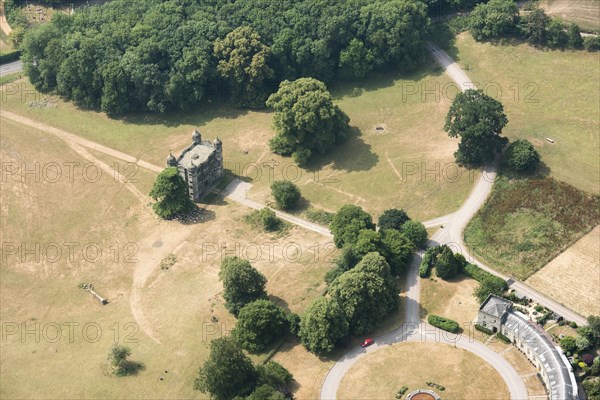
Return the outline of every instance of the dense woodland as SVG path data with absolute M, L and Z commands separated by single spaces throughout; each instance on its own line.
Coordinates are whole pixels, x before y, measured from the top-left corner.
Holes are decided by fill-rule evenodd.
M 267 0 L 119 0 L 96 7 L 86 7 L 72 17 L 59 14 L 50 22 L 30 31 L 24 39 L 22 57 L 31 80 L 40 91 L 54 91 L 84 108 L 100 109 L 112 115 L 138 111 L 164 112 L 170 110 L 185 110 L 208 99 L 223 98 L 238 106 L 262 107 L 268 95 L 276 91 L 280 81 L 312 76 L 326 83 L 336 79 L 358 79 L 374 70 L 388 68 L 407 70 L 416 67 L 424 55 L 423 42 L 430 22 L 427 5 L 422 0 L 283 0 L 279 1 Z

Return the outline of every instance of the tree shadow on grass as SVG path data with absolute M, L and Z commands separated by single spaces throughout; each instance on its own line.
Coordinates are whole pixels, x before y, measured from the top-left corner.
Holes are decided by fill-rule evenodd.
M 126 360 L 119 368 L 115 369 L 115 375 L 120 377 L 127 376 L 136 376 L 140 372 L 145 370 L 146 368 L 144 364 L 136 361 Z
M 535 171 L 529 172 L 525 172 L 521 173 L 512 171 L 507 167 L 503 165 L 500 169 L 499 174 L 509 179 L 514 180 L 539 179 L 543 179 L 549 176 L 551 171 L 550 167 L 541 159 Z
M 315 172 L 321 169 L 322 166 L 331 164 L 334 170 L 355 171 L 367 171 L 373 168 L 379 162 L 379 156 L 371 150 L 371 145 L 367 143 L 361 138 L 361 134 L 359 128 L 353 127 L 351 136 L 345 141 L 326 154 L 314 156 L 305 168 L 310 172 Z
M 270 294 L 269 293 L 268 297 L 274 304 L 282 308 L 286 313 L 290 313 L 291 311 L 288 304 L 286 300 L 277 296 Z
M 193 225 L 207 222 L 215 220 L 216 216 L 214 211 L 209 210 L 195 206 L 190 212 L 185 214 L 186 215 L 181 215 L 176 218 L 182 225 Z
M 161 125 L 167 127 L 177 127 L 183 125 L 190 125 L 200 127 L 205 125 L 216 118 L 227 119 L 235 119 L 247 114 L 251 111 L 270 113 L 271 111 L 262 109 L 256 110 L 237 108 L 224 102 L 219 101 L 199 105 L 188 111 L 175 111 L 163 113 L 134 113 L 118 118 L 126 124 L 139 125 Z
M 455 62 L 460 60 L 458 48 L 456 46 L 456 35 L 449 27 L 447 22 L 440 22 L 432 24 L 430 31 L 429 37 L 428 39 L 433 43 L 445 51 Z
M 328 86 L 334 100 L 341 100 L 348 97 L 353 98 L 358 97 L 365 93 L 387 88 L 394 86 L 397 80 L 419 81 L 432 74 L 436 74 L 440 75 L 443 71 L 430 65 L 430 63 L 425 59 L 424 62 L 412 70 L 401 72 L 394 70 L 388 70 L 373 72 L 359 81 L 337 81 Z

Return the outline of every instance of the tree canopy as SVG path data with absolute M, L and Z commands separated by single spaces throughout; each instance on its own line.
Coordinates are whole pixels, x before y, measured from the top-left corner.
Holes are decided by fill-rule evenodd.
M 260 299 L 252 302 L 248 303 L 241 308 L 238 315 L 238 320 L 232 332 L 232 335 L 242 348 L 255 353 L 262 351 L 275 340 L 280 338 L 285 334 L 288 327 L 285 312 L 269 300 L 265 299 Z
M 273 1 L 269 0 L 222 0 L 200 1 L 165 0 L 123 0 L 82 8 L 72 16 L 56 13 L 50 22 L 34 29 L 25 36 L 23 58 L 26 70 L 37 90 L 54 91 L 82 107 L 99 109 L 112 115 L 141 111 L 164 112 L 171 110 L 186 110 L 214 99 L 225 99 L 239 106 L 260 107 L 281 81 L 309 76 L 329 83 L 341 77 L 359 78 L 376 69 L 393 68 L 410 69 L 424 59 L 424 42 L 429 23 L 427 6 L 420 0 Z M 7 7 L 12 13 L 14 0 Z
M 364 211 L 361 207 L 353 205 L 343 205 L 340 209 L 334 216 L 329 226 L 334 238 L 334 243 L 339 249 L 345 245 L 353 245 L 356 241 L 361 230 L 366 229 L 374 230 L 375 226 L 370 215 Z
M 280 181 L 276 181 L 271 184 L 271 188 L 273 196 L 278 206 L 283 209 L 289 209 L 294 207 L 300 199 L 301 195 L 299 188 L 292 182 L 288 180 L 284 180 Z
M 443 245 L 436 248 L 436 249 L 433 261 L 433 265 L 435 266 L 437 275 L 442 279 L 447 280 L 457 275 L 460 271 L 464 262 L 462 255 L 455 255 L 447 245 Z
M 460 137 L 461 141 L 455 154 L 456 162 L 463 164 L 471 164 L 476 165 L 493 161 L 497 153 L 501 150 L 508 140 L 500 135 L 508 120 L 504 113 L 502 103 L 488 96 L 481 90 L 469 89 L 457 95 L 447 115 L 444 128 L 450 137 Z
M 542 46 L 546 44 L 547 40 L 547 27 L 551 20 L 551 18 L 541 8 L 537 8 L 522 19 L 521 28 L 525 37 L 530 44 L 538 46 Z
M 156 214 L 162 218 L 168 219 L 172 218 L 178 214 L 190 211 L 195 206 L 189 198 L 187 186 L 176 167 L 170 167 L 163 170 L 157 177 L 149 195 L 157 202 L 152 206 Z
M 390 313 L 397 309 L 399 302 L 397 283 L 391 274 L 390 267 L 383 257 L 377 253 L 369 253 L 352 269 L 344 273 L 334 280 L 330 286 L 329 291 L 331 298 L 339 304 L 349 324 L 351 334 L 363 334 L 372 330 Z
M 227 308 L 236 316 L 243 306 L 255 300 L 266 298 L 265 286 L 267 281 L 265 277 L 261 273 L 251 266 L 250 262 L 236 256 L 223 258 L 219 275 L 219 279 L 223 281 L 224 291 L 223 296 L 225 300 Z
M 331 352 L 340 341 L 348 335 L 349 326 L 346 317 L 338 303 L 333 299 L 325 297 L 319 297 L 312 302 L 301 317 L 300 328 L 298 335 L 303 345 L 310 351 L 317 354 L 325 354 Z
M 216 39 L 214 46 L 214 53 L 218 61 L 217 70 L 223 78 L 227 79 L 233 96 L 234 104 L 239 106 L 256 107 L 263 107 L 270 90 L 266 85 L 267 81 L 273 78 L 274 73 L 268 64 L 271 53 L 270 48 L 262 43 L 260 35 L 247 25 L 235 29 L 226 35 L 224 39 Z
M 203 365 L 199 370 L 197 377 L 194 383 L 194 389 L 198 390 L 204 393 L 209 393 L 211 397 L 217 400 L 229 400 L 237 396 L 245 396 L 250 394 L 254 390 L 258 377 L 256 370 L 251 361 L 236 344 L 233 339 L 228 337 L 213 339 L 210 344 L 210 355 Z
M 474 293 L 480 303 L 484 301 L 488 296 L 490 294 L 494 294 L 500 297 L 507 290 L 507 286 L 506 282 L 502 279 L 498 277 L 494 276 L 485 276 L 481 281 L 478 287 Z
M 390 229 L 401 230 L 401 229 L 405 222 L 409 221 L 410 219 L 406 212 L 401 209 L 389 209 L 385 210 L 378 220 L 378 224 L 377 224 L 380 229 Z
M 479 41 L 499 37 L 505 34 L 514 33 L 517 25 L 519 12 L 517 4 L 512 0 L 490 0 L 488 3 L 480 4 L 475 7 L 469 17 L 471 32 L 474 38 Z
M 410 220 L 403 224 L 400 230 L 412 243 L 414 247 L 419 248 L 423 248 L 427 242 L 428 236 L 427 231 L 423 223 L 414 220 Z
M 301 78 L 294 81 L 282 81 L 278 91 L 270 96 L 266 104 L 274 109 L 275 113 L 273 118 L 276 135 L 269 142 L 272 151 L 283 156 L 292 156 L 298 164 L 303 165 L 308 161 L 313 154 L 322 154 L 328 151 L 336 143 L 340 142 L 350 135 L 349 118 L 339 107 L 333 104 L 333 100 L 324 83 L 313 78 Z
M 507 166 L 514 171 L 519 172 L 529 172 L 533 171 L 538 167 L 540 160 L 540 155 L 530 142 L 524 139 L 518 139 L 510 144 L 507 149 L 504 158 L 504 160 Z

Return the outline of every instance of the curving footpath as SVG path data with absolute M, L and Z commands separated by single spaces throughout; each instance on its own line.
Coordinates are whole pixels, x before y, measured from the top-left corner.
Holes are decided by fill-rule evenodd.
M 449 343 L 473 353 L 491 365 L 500 375 L 509 389 L 511 399 L 519 400 L 528 398 L 528 392 L 517 371 L 501 356 L 481 343 L 474 341 L 472 337 L 461 335 L 453 335 L 421 322 L 419 312 L 420 295 L 418 271 L 420 254 L 413 258 L 407 273 L 405 307 L 405 323 L 397 329 L 377 338 L 376 343 L 366 349 L 360 348 L 352 349 L 339 360 L 329 371 L 322 386 L 320 398 L 324 400 L 335 399 L 341 380 L 348 370 L 364 356 L 385 346 L 400 342 L 423 341 L 428 342 Z M 467 259 L 474 260 L 462 242 L 462 232 L 466 225 L 483 205 L 491 192 L 496 175 L 496 165 L 489 165 L 484 168 L 478 181 L 468 198 L 457 212 L 451 215 L 444 227 L 436 232 L 430 240 L 428 245 L 447 244 L 452 246 L 454 251 L 462 252 Z M 436 62 L 441 65 L 462 90 L 474 88 L 475 86 L 460 67 L 442 50 L 431 43 L 427 43 L 427 47 Z

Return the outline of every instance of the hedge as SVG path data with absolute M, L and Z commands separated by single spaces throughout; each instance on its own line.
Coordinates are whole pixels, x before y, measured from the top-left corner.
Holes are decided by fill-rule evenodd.
M 486 278 L 496 280 L 503 283 L 505 290 L 509 289 L 505 280 L 484 270 L 475 265 L 470 263 L 467 263 L 463 265 L 462 273 L 480 282 Z
M 498 332 L 496 336 L 503 342 L 510 345 L 511 341 L 509 338 L 502 334 L 503 333 Z
M 480 331 L 489 335 L 493 334 L 493 332 L 489 329 L 478 324 L 475 324 L 475 328 Z
M 429 277 L 432 265 L 432 261 L 433 257 L 432 253 L 428 250 L 424 255 L 421 263 L 419 269 L 419 275 L 421 278 L 425 278 Z
M 20 51 L 16 50 L 6 53 L 0 53 L 0 64 L 8 63 L 14 61 L 18 60 L 20 57 Z
M 460 329 L 459 330 L 459 325 L 456 321 L 446 318 L 432 314 L 428 315 L 428 322 L 432 325 L 440 329 L 448 331 L 452 333 L 458 333 Z

